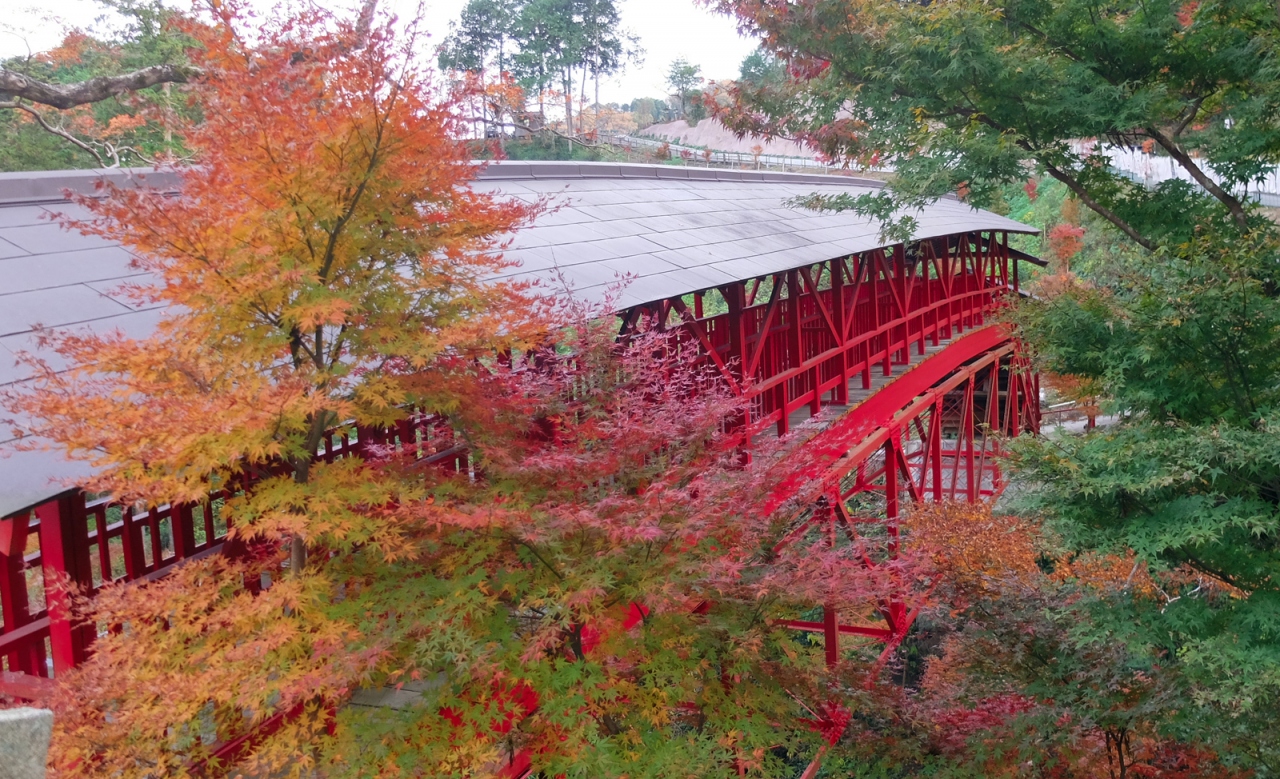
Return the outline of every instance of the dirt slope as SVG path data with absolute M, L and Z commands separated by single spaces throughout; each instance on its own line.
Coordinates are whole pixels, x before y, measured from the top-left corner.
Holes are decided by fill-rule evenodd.
M 707 148 L 714 150 L 752 154 L 754 146 L 762 146 L 765 154 L 792 156 L 814 159 L 814 152 L 793 141 L 777 139 L 761 139 L 748 136 L 740 140 L 717 120 L 705 119 L 692 128 L 685 120 L 653 125 L 636 132 L 637 136 L 657 138 L 674 143 Z

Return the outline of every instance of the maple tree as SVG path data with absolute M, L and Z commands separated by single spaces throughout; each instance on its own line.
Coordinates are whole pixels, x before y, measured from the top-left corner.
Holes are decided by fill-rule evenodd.
M 858 697 L 859 709 L 844 749 L 834 754 L 828 769 L 854 775 L 968 777 L 1245 777 L 1253 774 L 1239 768 L 1238 756 L 1219 754 L 1214 733 L 1199 731 L 1185 714 L 1185 679 L 1163 644 L 1150 642 L 1150 628 L 1159 618 L 1145 604 L 1165 604 L 1167 595 L 1197 578 L 1192 570 L 1156 570 L 1131 555 L 1075 551 L 1051 530 L 1035 520 L 994 511 L 989 504 L 946 503 L 914 506 L 901 525 L 908 544 L 929 548 L 934 571 L 941 574 L 938 606 L 922 616 L 907 646 L 921 650 L 921 663 L 902 662 L 898 684 Z
M 1025 505 L 1044 514 L 1050 525 L 1073 547 L 1115 553 L 1129 549 L 1154 570 L 1190 569 L 1195 574 L 1129 613 L 1138 628 L 1101 621 L 1119 635 L 1137 635 L 1162 651 L 1179 677 L 1181 715 L 1188 729 L 1199 728 L 1215 735 L 1219 748 L 1262 776 L 1272 775 L 1277 765 L 1270 732 L 1276 706 L 1274 584 L 1269 574 L 1278 519 L 1270 416 L 1275 407 L 1277 310 L 1273 278 L 1274 248 L 1262 239 L 1246 242 L 1205 234 L 1183 260 L 1170 262 L 1160 257 L 1113 257 L 1110 273 L 1119 283 L 1072 285 L 1053 298 L 1027 307 L 1018 317 L 1048 370 L 1076 377 L 1119 421 L 1088 436 L 1014 447 L 1026 484 Z
M 889 160 L 895 174 L 886 191 L 865 196 L 818 199 L 812 203 L 832 208 L 852 208 L 884 220 L 895 235 L 909 234 L 911 221 L 896 210 L 960 191 L 977 206 L 996 206 L 1006 185 L 1023 183 L 1030 167 L 1065 185 L 1083 204 L 1145 249 L 1185 241 L 1197 222 L 1213 223 L 1228 231 L 1246 232 L 1266 226 L 1241 191 L 1280 160 L 1280 139 L 1273 119 L 1280 94 L 1274 77 L 1280 21 L 1273 3 L 1256 0 L 1125 2 L 1099 4 L 1091 0 L 901 3 L 890 0 L 708 0 L 707 5 L 732 15 L 788 66 L 786 80 L 736 85 L 718 113 L 733 130 L 799 138 L 834 161 L 855 165 Z M 1149 188 L 1110 168 L 1106 146 L 1141 147 L 1148 142 L 1186 176 Z
M 489 775 L 523 759 L 554 775 L 682 774 L 773 775 L 790 759 L 808 758 L 824 740 L 796 702 L 821 700 L 864 670 L 854 657 L 833 676 L 819 648 L 772 622 L 818 603 L 859 606 L 876 600 L 891 572 L 867 572 L 857 550 L 799 542 L 771 555 L 789 520 L 756 511 L 776 472 L 740 466 L 739 402 L 671 335 L 641 332 L 619 346 L 606 308 L 557 307 L 531 289 L 498 281 L 503 238 L 546 207 L 475 192 L 456 105 L 470 96 L 442 93 L 412 63 L 416 39 L 385 18 L 350 20 L 313 7 L 257 21 L 240 2 L 221 2 L 206 21 L 184 24 L 202 79 L 187 93 L 202 120 L 179 127 L 199 166 L 183 169 L 179 195 L 115 188 L 79 201 L 93 216 L 71 226 L 124 243 L 150 276 L 129 290 L 140 301 L 169 306 L 153 336 L 43 332 L 44 345 L 71 367 L 62 372 L 34 357 L 35 385 L 4 398 L 33 447 L 47 442 L 96 467 L 85 489 L 138 505 L 216 499 L 233 533 L 223 556 L 191 561 L 158 581 L 109 588 L 77 605 L 85 621 L 102 626 L 90 661 L 58 679 L 52 765 L 61 775 L 180 776 L 208 771 L 217 746 L 250 734 L 244 769 L 277 775 L 330 774 Z M 386 685 L 415 690 L 414 705 L 401 709 L 346 705 L 354 690 Z M 377 431 L 426 421 L 431 438 L 388 438 Z M 367 439 L 340 457 L 325 456 L 341 434 Z M 436 455 L 467 456 L 465 467 L 435 467 Z

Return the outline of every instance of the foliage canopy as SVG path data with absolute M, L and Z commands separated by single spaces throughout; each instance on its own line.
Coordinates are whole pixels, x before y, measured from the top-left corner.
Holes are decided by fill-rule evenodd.
M 1240 232 L 1257 223 L 1240 191 L 1280 161 L 1277 37 L 1280 25 L 1274 4 L 1255 0 L 1124 2 L 1099 5 L 1091 0 L 912 3 L 834 0 L 716 0 L 711 6 L 735 15 L 788 65 L 790 78 L 785 85 L 740 85 L 723 119 L 732 127 L 804 139 L 833 160 L 855 164 L 890 160 L 895 170 L 891 193 L 858 201 L 816 202 L 827 207 L 854 207 L 889 220 L 895 207 L 959 191 L 979 207 L 997 203 L 1003 187 L 1027 179 L 1029 165 L 1066 184 L 1080 201 L 1144 247 L 1186 241 L 1190 224 L 1218 222 Z M 1183 169 L 1188 177 L 1150 190 L 1109 168 L 1104 143 L 1155 150 Z M 1192 213 L 1196 219 L 1170 219 L 1168 215 Z
M 206 770 L 213 750 L 282 711 L 298 714 L 254 746 L 246 767 L 273 775 L 306 775 L 321 761 L 329 775 L 483 776 L 521 758 L 570 776 L 685 775 L 693 764 L 709 775 L 777 774 L 788 760 L 811 755 L 823 738 L 797 716 L 798 702 L 862 680 L 856 657 L 837 676 L 828 673 L 819 648 L 772 623 L 820 601 L 856 608 L 879 598 L 891 573 L 865 571 L 859 550 L 799 544 L 769 555 L 787 526 L 758 512 L 770 472 L 738 468 L 737 401 L 663 334 L 642 334 L 623 346 L 601 311 L 557 308 L 530 289 L 499 282 L 505 236 L 550 205 L 483 195 L 468 186 L 477 171 L 459 137 L 458 94 L 443 92 L 411 64 L 416 40 L 385 18 L 351 20 L 314 8 L 255 22 L 246 5 L 224 1 L 206 23 L 182 23 L 203 78 L 190 89 L 199 116 L 179 128 L 200 165 L 184 169 L 180 196 L 122 187 L 80 201 L 94 217 L 73 226 L 126 244 L 150 274 L 131 294 L 169 311 L 153 335 L 45 333 L 47 345 L 72 367 L 61 373 L 35 359 L 37 385 L 4 398 L 23 430 L 98 468 L 87 489 L 150 505 L 217 495 L 235 532 L 224 556 L 189 562 L 159 582 L 111 588 L 81 605 L 86 620 L 122 628 L 99 636 L 92 659 L 60 681 L 53 765 L 62 775 L 183 776 Z M 334 434 L 369 435 L 425 420 L 429 438 L 371 439 L 343 457 L 323 457 Z M 399 685 L 415 691 L 414 704 L 402 709 L 345 705 L 356 689 Z M 467 451 L 465 468 L 431 468 L 431 456 Z M 913 575 L 907 559 L 891 575 Z

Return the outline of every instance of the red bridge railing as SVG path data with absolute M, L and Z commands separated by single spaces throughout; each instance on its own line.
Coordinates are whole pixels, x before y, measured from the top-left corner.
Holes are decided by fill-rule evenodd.
M 70 490 L 29 510 L 0 519 L 0 608 L 3 620 L 0 651 L 0 694 L 31 699 L 41 692 L 40 679 L 49 679 L 85 660 L 97 635 L 95 626 L 76 626 L 68 619 L 69 599 L 55 583 L 61 575 L 89 595 L 108 583 L 155 579 L 179 563 L 222 551 L 230 528 L 219 510 L 228 493 L 212 494 L 202 503 L 169 505 L 149 510 L 95 498 L 77 490 Z M 452 434 L 440 418 L 423 416 L 407 419 L 390 432 L 348 428 L 331 432 L 317 458 L 329 461 L 359 452 L 369 445 L 416 446 L 420 457 L 428 457 L 450 471 L 468 468 L 467 452 L 454 447 Z
M 862 389 L 871 389 L 873 370 L 890 376 L 894 364 L 909 363 L 908 350 L 914 346 L 920 353 L 988 320 L 1003 295 L 1018 290 L 1017 264 L 1005 233 L 961 234 L 870 251 L 637 307 L 624 314 L 623 333 L 645 321 L 662 328 L 679 328 L 686 340 L 702 349 L 731 384 L 751 397 L 751 423 L 756 432 L 773 423 L 780 435 L 790 430 L 792 413 L 805 408 L 815 415 L 824 404 L 848 405 L 850 381 L 860 376 Z

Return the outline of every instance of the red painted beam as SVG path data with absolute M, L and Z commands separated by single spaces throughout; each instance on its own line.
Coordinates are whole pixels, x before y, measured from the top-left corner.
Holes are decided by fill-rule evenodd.
M 34 702 L 43 702 L 50 698 L 54 691 L 54 683 L 51 679 L 18 672 L 2 671 L 0 675 L 0 694 L 11 697 Z
M 864 626 L 839 625 L 837 629 L 839 633 L 869 637 L 884 641 L 889 640 L 893 635 L 889 629 Z M 822 633 L 826 630 L 825 622 L 818 622 L 798 620 L 773 620 L 774 625 L 802 631 Z

